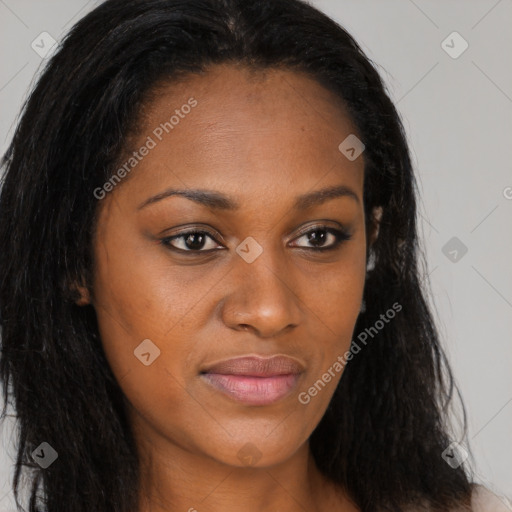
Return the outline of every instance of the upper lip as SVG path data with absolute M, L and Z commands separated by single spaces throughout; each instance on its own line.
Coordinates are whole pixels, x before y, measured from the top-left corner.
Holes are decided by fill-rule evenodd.
M 303 365 L 296 360 L 287 356 L 280 355 L 270 357 L 248 356 L 229 359 L 220 362 L 207 367 L 200 373 L 211 373 L 229 375 L 239 375 L 257 377 L 268 377 L 301 373 L 304 369 Z

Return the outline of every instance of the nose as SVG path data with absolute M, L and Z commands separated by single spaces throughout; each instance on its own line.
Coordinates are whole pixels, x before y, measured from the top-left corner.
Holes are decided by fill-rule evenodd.
M 224 324 L 232 329 L 241 331 L 250 330 L 262 338 L 275 337 L 298 326 L 302 318 L 301 301 L 297 293 L 297 277 L 293 277 L 291 271 L 286 271 L 285 265 L 279 263 L 263 253 L 255 262 L 248 263 L 240 258 L 233 264 L 237 266 L 229 274 L 232 284 L 229 288 L 230 292 L 223 298 L 221 314 Z

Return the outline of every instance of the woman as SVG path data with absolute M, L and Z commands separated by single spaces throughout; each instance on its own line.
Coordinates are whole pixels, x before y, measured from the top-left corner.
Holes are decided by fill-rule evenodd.
M 50 62 L 29 99 L 3 163 L 5 174 L 0 199 L 0 315 L 3 328 L 0 368 L 6 402 L 10 395 L 19 419 L 19 446 L 14 486 L 17 494 L 22 470 L 31 469 L 30 511 L 286 511 L 470 510 L 473 488 L 461 446 L 453 441 L 446 415 L 454 387 L 423 292 L 419 269 L 414 176 L 402 125 L 375 69 L 349 34 L 327 17 L 300 0 L 108 0 L 76 24 Z

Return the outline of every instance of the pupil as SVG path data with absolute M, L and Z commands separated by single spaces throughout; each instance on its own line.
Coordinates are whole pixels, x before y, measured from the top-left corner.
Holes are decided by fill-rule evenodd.
M 310 233 L 309 241 L 313 243 L 313 245 L 322 245 L 325 241 L 326 234 L 325 230 L 317 230 Z M 319 233 L 322 235 L 318 236 L 318 234 Z
M 204 243 L 204 235 L 200 233 L 192 233 L 194 234 L 189 234 L 186 239 L 186 244 L 189 249 L 199 249 L 203 247 Z

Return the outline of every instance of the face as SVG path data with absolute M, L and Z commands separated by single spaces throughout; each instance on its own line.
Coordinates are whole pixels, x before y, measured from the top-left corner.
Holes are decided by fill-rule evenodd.
M 356 129 L 335 97 L 312 79 L 290 71 L 254 72 L 230 66 L 216 66 L 203 75 L 195 75 L 180 83 L 161 87 L 144 109 L 130 155 L 122 163 L 127 174 L 117 186 L 105 185 L 94 246 L 95 270 L 91 301 L 95 309 L 106 356 L 127 400 L 131 420 L 141 442 L 186 452 L 233 466 L 269 466 L 285 460 L 305 444 L 324 413 L 343 371 L 332 367 L 348 349 L 361 305 L 366 270 L 366 240 L 363 201 L 363 156 L 350 161 L 337 147 Z M 316 393 L 307 392 L 321 379 Z

